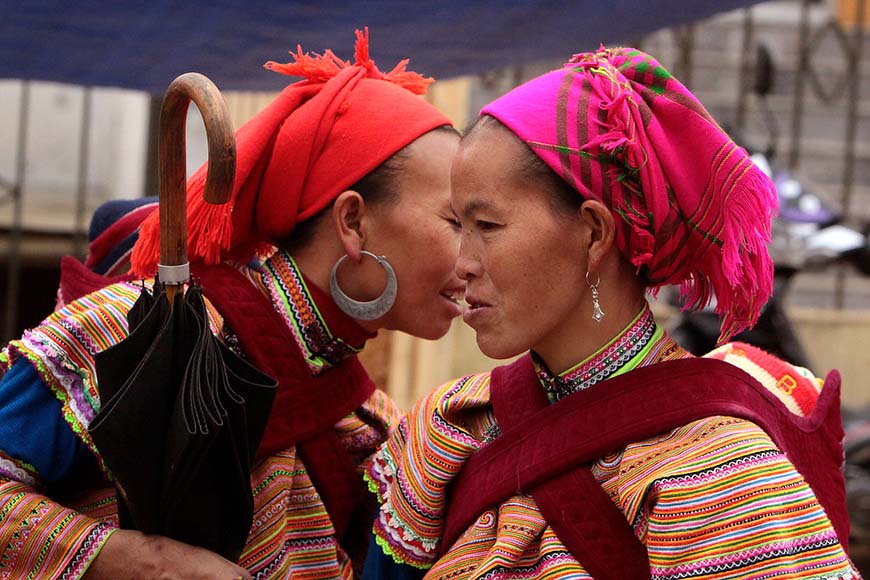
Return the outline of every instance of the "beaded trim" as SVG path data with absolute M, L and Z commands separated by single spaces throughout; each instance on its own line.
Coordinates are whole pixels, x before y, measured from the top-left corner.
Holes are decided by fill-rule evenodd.
M 261 281 L 274 305 L 286 322 L 300 349 L 312 374 L 316 375 L 340 363 L 350 356 L 357 354 L 360 350 L 333 336 L 312 298 L 300 271 L 291 256 L 286 251 L 279 251 L 263 264 L 260 271 Z
M 607 347 L 587 361 L 559 376 L 552 373 L 543 361 L 533 353 L 536 371 L 547 394 L 552 402 L 558 401 L 571 394 L 588 388 L 610 377 L 629 362 L 648 345 L 658 327 L 648 305 L 638 319 Z

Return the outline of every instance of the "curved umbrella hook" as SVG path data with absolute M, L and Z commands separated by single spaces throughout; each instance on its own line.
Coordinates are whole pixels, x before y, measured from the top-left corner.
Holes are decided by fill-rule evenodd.
M 161 108 L 158 145 L 158 163 L 160 238 L 160 259 L 158 269 L 160 281 L 166 285 L 167 296 L 171 305 L 178 289 L 191 278 L 187 254 L 186 153 L 186 125 L 187 113 L 191 100 L 196 104 L 203 118 L 208 142 L 208 167 L 204 195 L 206 201 L 213 204 L 224 204 L 231 198 L 236 166 L 236 148 L 231 119 L 221 94 L 215 85 L 204 75 L 197 73 L 186 73 L 176 78 L 167 89 Z

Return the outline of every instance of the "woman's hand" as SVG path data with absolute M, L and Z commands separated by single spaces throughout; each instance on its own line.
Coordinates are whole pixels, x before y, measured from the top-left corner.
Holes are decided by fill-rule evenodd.
M 134 530 L 115 530 L 108 539 L 84 576 L 84 580 L 251 580 L 251 575 L 241 567 L 208 550 L 179 542 L 162 536 L 146 535 Z

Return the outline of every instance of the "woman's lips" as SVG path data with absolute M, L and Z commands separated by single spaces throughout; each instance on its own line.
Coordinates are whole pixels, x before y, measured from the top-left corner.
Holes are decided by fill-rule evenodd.
M 472 326 L 476 323 L 479 323 L 492 309 L 491 305 L 472 295 L 466 295 L 466 301 L 468 306 L 463 312 L 463 320 L 468 324 Z
M 449 304 L 453 312 L 453 317 L 459 316 L 463 311 L 464 288 L 457 289 L 450 289 L 442 292 L 441 295 Z

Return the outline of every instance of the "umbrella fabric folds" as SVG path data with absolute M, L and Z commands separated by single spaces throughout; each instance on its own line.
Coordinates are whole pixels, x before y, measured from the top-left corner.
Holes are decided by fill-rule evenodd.
M 122 527 L 160 534 L 214 551 L 237 562 L 251 525 L 253 504 L 250 482 L 250 469 L 274 400 L 276 383 L 223 345 L 210 330 L 201 289 L 195 285 L 176 295 L 172 309 L 163 286 L 157 282 L 153 293 L 145 287 L 128 315 L 131 332 L 127 339 L 95 356 L 102 407 L 88 429 L 117 485 L 119 498 L 118 507 Z
M 218 89 L 204 75 L 190 72 L 175 79 L 166 91 L 160 115 L 159 164 L 160 262 L 153 292 L 145 287 L 128 313 L 129 337 L 94 357 L 101 407 L 88 429 L 118 489 L 120 525 L 166 536 L 213 551 L 237 562 L 252 524 L 253 502 L 249 471 L 267 424 L 278 383 L 237 356 L 212 333 L 201 288 L 190 281 L 187 247 L 185 132 L 187 110 L 192 99 L 204 118 L 209 146 L 209 160 L 204 197 L 211 204 L 225 203 L 230 197 L 235 175 L 236 148 L 229 114 Z

